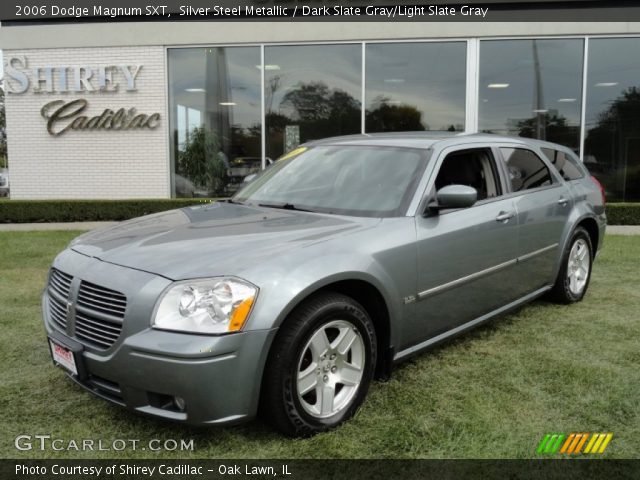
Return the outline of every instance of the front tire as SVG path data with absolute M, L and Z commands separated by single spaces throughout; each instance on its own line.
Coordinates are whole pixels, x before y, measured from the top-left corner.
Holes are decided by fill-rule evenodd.
M 284 322 L 273 344 L 264 372 L 261 406 L 263 416 L 280 431 L 290 436 L 308 436 L 331 429 L 353 416 L 364 400 L 373 376 L 377 352 L 374 326 L 365 309 L 353 299 L 337 293 L 328 292 L 315 295 L 296 308 Z
M 551 293 L 551 298 L 558 303 L 569 304 L 582 300 L 588 288 L 591 275 L 593 258 L 593 252 L 591 240 L 587 231 L 582 227 L 578 227 L 574 231 L 563 254 L 561 267 L 557 278 Z

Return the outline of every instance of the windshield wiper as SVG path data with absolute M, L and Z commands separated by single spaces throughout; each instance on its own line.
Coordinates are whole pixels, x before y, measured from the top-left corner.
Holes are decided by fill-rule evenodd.
M 258 206 L 262 207 L 271 208 L 300 211 L 307 212 L 313 212 L 313 210 L 305 209 L 296 207 L 295 205 L 288 203 L 279 204 L 275 204 L 259 203 Z
M 246 205 L 242 202 L 239 202 L 232 199 L 233 198 L 227 198 L 229 199 L 221 200 L 221 201 L 226 203 L 242 205 Z

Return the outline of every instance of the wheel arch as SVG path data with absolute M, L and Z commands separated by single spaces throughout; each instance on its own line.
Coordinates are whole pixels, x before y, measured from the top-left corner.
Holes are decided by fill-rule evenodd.
M 599 243 L 599 230 L 597 222 L 594 218 L 590 217 L 584 217 L 575 225 L 574 230 L 579 227 L 583 227 L 587 232 L 589 236 L 592 245 L 593 255 L 597 252 L 600 246 Z
M 340 293 L 351 298 L 360 304 L 367 312 L 373 322 L 376 334 L 377 348 L 378 353 L 375 371 L 375 376 L 379 378 L 385 378 L 389 376 L 393 354 L 391 346 L 391 325 L 389 309 L 383 296 L 379 290 L 372 284 L 363 280 L 355 279 L 337 281 L 326 285 L 313 293 L 328 291 Z
M 312 296 L 322 292 L 334 292 L 342 294 L 351 298 L 360 304 L 366 311 L 373 322 L 376 334 L 377 348 L 378 352 L 375 371 L 375 378 L 388 378 L 391 371 L 393 355 L 393 340 L 392 321 L 393 315 L 392 308 L 383 290 L 368 279 L 354 276 L 344 278 L 331 278 L 313 285 L 308 288 L 289 303 L 284 311 L 280 325 L 285 321 L 292 311 Z
M 599 247 L 600 237 L 598 222 L 594 216 L 586 213 L 569 222 L 565 230 L 558 253 L 556 265 L 553 271 L 553 281 L 554 283 L 561 269 L 563 254 L 575 231 L 579 227 L 584 227 L 589 236 L 592 246 L 592 253 L 594 257 Z

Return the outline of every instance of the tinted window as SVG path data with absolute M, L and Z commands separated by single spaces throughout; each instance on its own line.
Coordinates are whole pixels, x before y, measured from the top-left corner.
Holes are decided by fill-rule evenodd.
M 479 104 L 479 131 L 549 140 L 578 151 L 580 134 L 583 60 L 583 40 L 573 39 L 542 39 L 538 40 L 494 40 L 482 41 L 480 47 Z
M 616 39 L 590 39 L 588 64 L 584 163 L 593 175 L 598 178 L 605 188 L 608 200 L 617 201 L 640 201 L 640 63 L 638 55 L 640 51 L 640 38 L 620 38 Z
M 410 43 L 366 44 L 366 132 L 439 130 L 440 131 L 464 131 L 465 117 L 466 73 L 466 42 Z
M 300 144 L 310 140 L 348 134 L 361 133 L 362 61 L 362 45 L 348 44 L 344 45 L 321 45 L 267 46 L 264 51 L 265 61 L 265 88 L 266 156 L 275 159 Z M 259 60 L 252 68 L 259 73 Z M 256 98 L 257 106 L 261 99 Z
M 529 150 L 516 148 L 500 148 L 507 167 L 512 187 L 514 192 L 532 189 L 552 184 L 552 178 L 548 169 L 542 160 L 533 152 Z
M 576 164 L 577 160 L 564 152 L 547 148 L 542 148 L 543 153 L 547 156 L 561 176 L 567 181 L 579 179 L 584 176 L 582 172 Z
M 500 186 L 495 171 L 495 165 L 490 150 L 486 149 L 474 149 L 470 150 L 457 151 L 450 154 L 444 159 L 435 181 L 436 191 L 448 185 L 466 185 L 475 188 L 478 194 L 477 199 L 482 200 L 500 195 Z
M 235 192 L 245 176 L 261 169 L 261 143 L 260 72 L 256 67 L 260 62 L 260 49 L 256 47 L 205 47 L 205 48 L 168 49 L 169 93 L 172 178 L 173 194 L 178 197 L 211 196 L 225 196 Z

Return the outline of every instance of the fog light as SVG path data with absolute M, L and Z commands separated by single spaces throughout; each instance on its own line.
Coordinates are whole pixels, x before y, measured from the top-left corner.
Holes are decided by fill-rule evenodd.
M 178 410 L 183 411 L 184 411 L 186 407 L 186 403 L 184 399 L 181 397 L 179 397 L 175 396 L 173 402 L 174 400 L 174 404 Z

